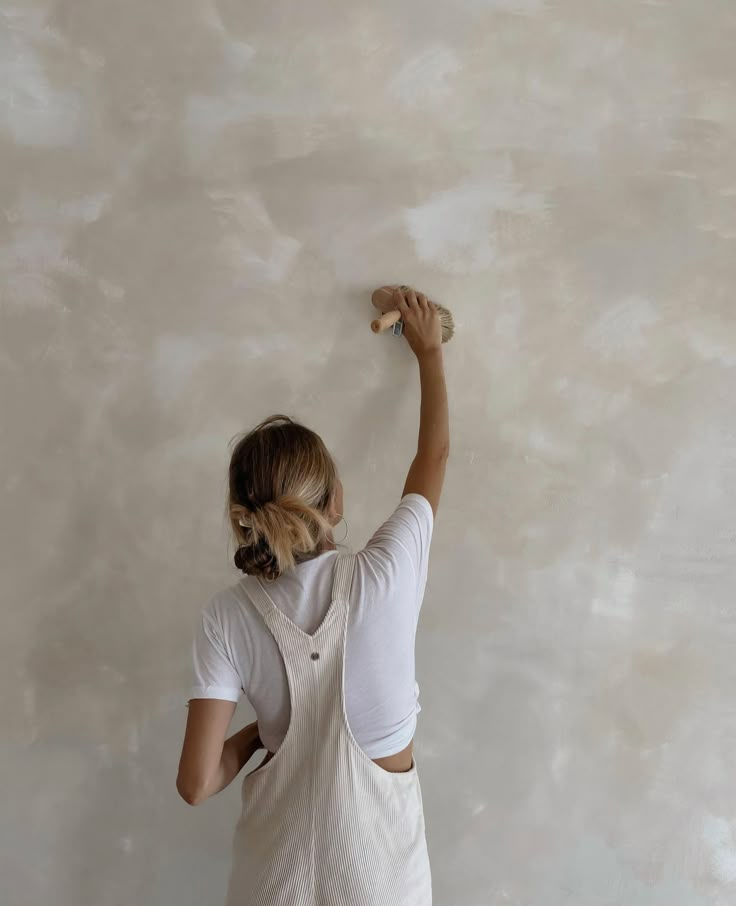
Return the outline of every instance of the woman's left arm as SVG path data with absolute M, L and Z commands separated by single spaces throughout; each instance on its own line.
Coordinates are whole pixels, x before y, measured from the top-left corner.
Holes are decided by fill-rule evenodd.
M 226 735 L 236 707 L 235 702 L 218 699 L 191 699 L 176 784 L 178 792 L 188 804 L 197 805 L 219 792 L 230 784 L 256 751 L 263 747 L 258 734 L 257 722 L 253 722 L 226 739 Z

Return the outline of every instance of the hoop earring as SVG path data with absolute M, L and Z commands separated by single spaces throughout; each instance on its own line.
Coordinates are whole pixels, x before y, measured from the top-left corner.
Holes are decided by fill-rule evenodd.
M 333 543 L 338 544 L 344 542 L 347 536 L 348 532 L 348 526 L 347 522 L 344 518 L 344 516 L 340 515 L 340 519 L 342 519 L 345 523 L 346 529 L 345 534 L 342 539 L 339 540 L 341 541 L 336 541 L 333 535 Z

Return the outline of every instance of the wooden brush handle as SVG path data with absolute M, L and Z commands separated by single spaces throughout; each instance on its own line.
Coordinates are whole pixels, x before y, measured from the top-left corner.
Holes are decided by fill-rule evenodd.
M 385 313 L 371 322 L 371 328 L 374 333 L 378 333 L 391 327 L 401 319 L 401 312 L 397 309 Z

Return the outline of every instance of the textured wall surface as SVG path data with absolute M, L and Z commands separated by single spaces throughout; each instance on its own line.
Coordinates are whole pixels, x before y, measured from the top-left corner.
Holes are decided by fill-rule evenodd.
M 0 351 L 2 422 L 3 761 L 5 765 L 0 874 L 7 906 L 217 906 L 224 893 L 240 784 L 194 810 L 175 791 L 195 615 L 213 591 L 236 579 L 223 515 L 228 441 L 272 411 L 292 414 L 323 434 L 342 471 L 352 547 L 360 546 L 397 501 L 416 441 L 419 385 L 414 361 L 403 340 L 371 334 L 369 291 L 383 282 L 410 282 L 454 310 L 459 332 L 446 351 L 453 445 L 416 649 L 423 708 L 417 733 L 436 906 L 729 906 L 736 901 L 735 683 L 736 331 L 736 5 L 730 0 L 485 0 L 303 3 L 167 0 L 2 0 L 0 19 Z

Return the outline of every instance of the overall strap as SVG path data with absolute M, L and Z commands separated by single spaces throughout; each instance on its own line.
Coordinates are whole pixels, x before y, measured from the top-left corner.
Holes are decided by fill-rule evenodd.
M 334 570 L 334 574 L 332 590 L 332 600 L 348 601 L 350 592 L 356 559 L 355 553 L 354 554 L 338 555 Z
M 277 609 L 272 600 L 265 590 L 260 580 L 257 576 L 245 576 L 245 582 L 240 581 L 245 584 L 251 600 L 255 605 L 262 616 L 266 621 L 269 614 Z
M 356 558 L 354 554 L 338 555 L 334 567 L 331 600 L 348 601 L 350 593 Z M 281 613 L 265 590 L 261 581 L 258 576 L 245 576 L 242 581 L 252 601 L 265 620 L 274 611 Z

